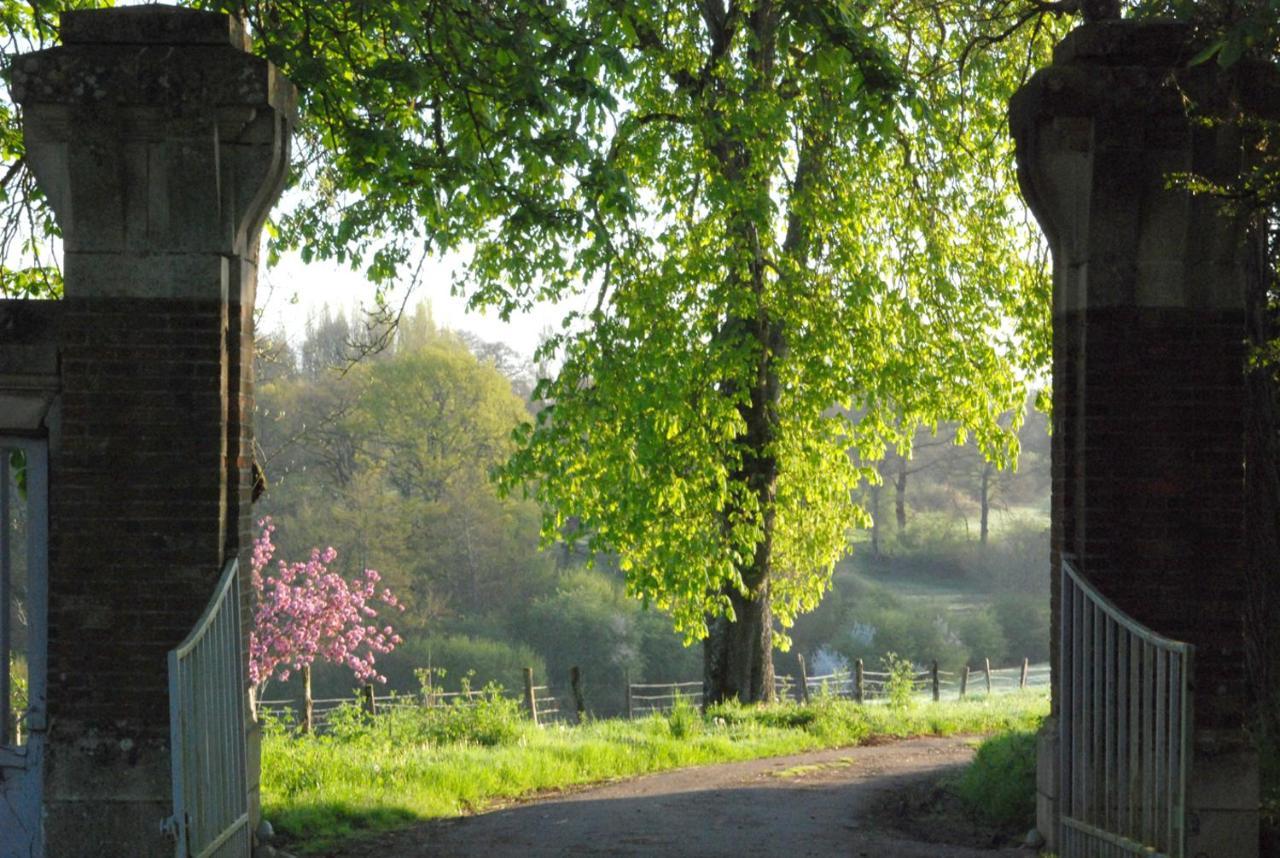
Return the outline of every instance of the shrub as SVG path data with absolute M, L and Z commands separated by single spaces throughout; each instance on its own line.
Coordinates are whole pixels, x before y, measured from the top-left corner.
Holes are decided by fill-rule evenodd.
M 1035 795 L 1036 733 L 1032 731 L 1014 731 L 987 739 L 980 745 L 973 761 L 953 786 L 955 793 L 973 814 L 989 825 L 1011 834 L 1024 832 L 1035 825 Z
M 683 695 L 677 694 L 671 708 L 666 717 L 671 736 L 678 739 L 684 739 L 698 732 L 702 723 L 700 713 L 689 698 Z
M 1043 516 L 1015 515 L 1005 521 L 993 535 L 987 550 L 974 552 L 966 563 L 970 576 L 975 580 L 984 582 L 990 589 L 1039 595 L 1042 599 L 1047 599 L 1050 581 L 1049 568 L 1049 527 Z
M 504 688 L 520 688 L 523 681 L 523 668 L 532 667 L 537 684 L 546 684 L 547 670 L 544 660 L 531 647 L 478 636 L 452 634 L 408 639 L 394 652 L 380 660 L 380 668 L 388 678 L 390 687 L 402 692 L 417 692 L 420 687 L 415 672 L 430 667 L 435 675 L 432 683 L 446 690 L 458 690 L 464 677 L 477 688 L 493 682 Z
M 423 737 L 436 744 L 471 744 L 489 747 L 513 743 L 521 736 L 523 724 L 519 701 L 501 696 L 501 688 L 494 684 L 489 684 L 479 699 L 469 700 L 459 698 L 447 706 L 426 710 L 423 722 Z
M 587 706 L 596 716 L 620 713 L 625 705 L 625 680 L 640 681 L 645 672 L 641 649 L 641 605 L 626 595 L 622 581 L 598 569 L 576 568 L 562 573 L 555 592 L 535 599 L 510 620 L 512 633 L 544 654 L 555 684 L 565 684 L 571 667 L 579 666 L 583 678 Z M 653 677 L 656 681 L 684 678 L 670 675 Z M 668 628 L 665 636 L 672 637 Z
M 911 661 L 899 657 L 893 652 L 888 652 L 880 659 L 884 669 L 889 675 L 885 682 L 885 692 L 891 706 L 898 709 L 904 709 L 911 706 L 916 688 L 915 668 Z
M 745 706 L 735 701 L 726 701 L 709 707 L 706 716 L 709 721 L 740 732 L 752 726 L 764 729 L 803 730 L 825 744 L 856 744 L 869 733 L 870 727 L 864 718 L 862 708 L 844 700 L 829 696 L 813 698 L 810 704 L 789 702 L 768 706 Z
M 352 741 L 366 736 L 373 724 L 374 718 L 367 713 L 359 703 L 353 700 L 341 704 L 336 708 L 328 712 L 325 721 L 328 734 L 338 741 Z
M 1028 658 L 1033 662 L 1047 661 L 1049 657 L 1050 621 L 1050 607 L 1047 597 L 1034 595 L 1010 595 L 997 600 L 994 604 L 994 614 L 1007 641 L 1010 655 L 1016 658 Z
M 915 514 L 910 520 L 907 528 L 895 538 L 888 551 L 894 556 L 898 570 L 914 575 L 924 575 L 936 579 L 955 579 L 965 577 L 964 558 L 967 552 L 969 541 L 963 525 L 950 513 L 931 512 Z
M 960 641 L 974 661 L 987 658 L 996 663 L 1002 663 L 1011 657 L 1019 659 L 1029 654 L 1021 652 L 1010 652 L 1009 643 L 996 613 L 990 608 L 986 607 L 966 612 L 955 619 L 953 625 Z
M 937 658 L 944 669 L 953 669 L 964 661 L 964 655 L 950 638 L 945 620 L 938 612 L 908 607 L 896 607 L 855 611 L 851 616 L 851 626 L 843 639 L 836 642 L 840 651 L 851 663 L 860 657 L 868 666 L 878 662 L 881 655 L 887 652 L 899 653 L 903 658 L 925 661 Z

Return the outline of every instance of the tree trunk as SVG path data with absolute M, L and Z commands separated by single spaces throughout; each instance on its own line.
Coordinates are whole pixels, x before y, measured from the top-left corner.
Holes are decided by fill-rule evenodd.
M 898 536 L 905 530 L 907 521 L 905 502 L 905 495 L 908 474 L 907 467 L 907 458 L 899 457 L 895 483 L 895 513 Z
M 749 401 L 738 406 L 744 422 L 744 432 L 736 439 L 742 450 L 742 465 L 733 475 L 734 482 L 745 483 L 758 502 L 760 513 L 760 536 L 749 562 L 738 570 L 747 593 L 727 585 L 721 592 L 732 606 L 732 621 L 722 616 L 708 618 L 708 636 L 704 644 L 703 705 L 734 699 L 744 703 L 774 700 L 770 587 L 772 556 L 772 540 L 776 516 L 776 492 L 779 464 L 772 450 L 778 431 L 777 407 L 780 393 L 774 362 L 785 348 L 780 328 L 766 317 L 747 323 L 729 321 L 726 331 L 738 330 L 758 353 Z
M 732 607 L 732 621 L 723 617 L 710 618 L 704 649 L 704 705 L 735 698 L 743 703 L 774 700 L 770 584 L 779 464 L 773 451 L 778 433 L 780 388 L 776 364 L 785 354 L 785 337 L 780 323 L 773 315 L 767 301 L 768 262 L 764 254 L 759 213 L 749 207 L 731 218 L 731 232 L 740 238 L 743 251 L 749 255 L 745 282 L 755 300 L 751 311 L 739 316 L 730 312 L 721 333 L 745 346 L 753 356 L 750 376 L 725 385 L 722 391 L 731 396 L 748 386 L 750 397 L 737 405 L 745 428 L 735 440 L 741 452 L 741 465 L 731 477 L 735 483 L 744 484 L 755 499 L 760 517 L 760 537 L 748 562 L 737 567 L 745 592 L 727 586 L 721 591 Z M 759 0 L 746 17 L 751 36 L 748 49 L 748 64 L 759 73 L 758 85 L 772 87 L 779 9 L 773 0 Z M 708 146 L 728 183 L 736 184 L 751 174 L 750 149 L 732 128 Z M 720 5 L 707 3 L 702 7 L 714 54 L 726 50 L 733 41 L 733 16 Z M 811 238 L 804 220 L 790 216 L 782 250 L 796 262 L 805 263 Z M 792 194 L 797 194 L 815 180 L 815 146 L 807 129 L 800 150 Z
M 984 547 L 988 544 L 990 500 L 990 479 L 992 471 L 992 465 L 988 462 L 984 462 L 980 486 L 980 545 Z
M 704 643 L 704 704 L 711 704 L 733 699 L 743 702 L 768 701 L 773 699 L 774 675 L 772 660 L 772 616 L 767 581 L 764 590 L 753 598 L 745 597 L 731 589 L 725 591 L 735 611 L 735 621 L 731 622 L 724 617 L 716 617 L 709 622 L 709 633 Z
M 882 486 L 878 484 L 872 484 L 870 488 L 871 502 L 871 550 L 874 557 L 881 557 L 880 536 L 880 524 L 881 494 Z

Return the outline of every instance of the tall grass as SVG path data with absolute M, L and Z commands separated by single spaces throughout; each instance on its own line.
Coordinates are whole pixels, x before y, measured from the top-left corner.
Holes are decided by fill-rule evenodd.
M 820 697 L 811 705 L 786 704 L 764 707 L 717 705 L 702 714 L 685 704 L 671 713 L 634 721 L 602 720 L 575 727 L 534 727 L 509 709 L 476 716 L 458 711 L 397 710 L 371 719 L 350 712 L 335 735 L 297 736 L 276 726 L 264 734 L 262 787 L 264 814 L 300 853 L 323 849 L 367 831 L 399 827 L 415 821 L 462 814 L 535 793 L 681 767 L 781 755 L 816 749 L 855 745 L 871 737 L 989 733 L 1033 729 L 1049 708 L 1044 692 L 1026 692 L 997 698 L 931 704 L 899 709 Z M 442 718 L 479 723 L 483 735 L 468 735 L 465 724 L 442 726 Z

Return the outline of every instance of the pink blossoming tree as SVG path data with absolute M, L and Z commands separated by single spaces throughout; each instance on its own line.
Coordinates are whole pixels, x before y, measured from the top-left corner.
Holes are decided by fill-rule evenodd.
M 375 656 L 389 652 L 402 640 L 388 624 L 379 627 L 377 602 L 390 609 L 404 609 L 386 587 L 379 588 L 380 574 L 369 568 L 350 582 L 328 568 L 338 554 L 332 547 L 312 550 L 309 561 L 290 563 L 278 560 L 274 574 L 264 574 L 276 550 L 270 538 L 276 527 L 268 517 L 258 522 L 263 531 L 254 543 L 251 580 L 257 599 L 250 639 L 249 676 L 254 688 L 261 688 L 270 678 L 288 679 L 292 671 L 309 667 L 317 658 L 349 667 L 359 682 L 386 681 L 375 669 Z

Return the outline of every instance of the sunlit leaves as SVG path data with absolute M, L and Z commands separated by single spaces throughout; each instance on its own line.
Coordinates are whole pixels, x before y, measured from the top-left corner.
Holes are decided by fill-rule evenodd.
M 546 535 L 555 537 L 570 515 L 599 548 L 620 552 L 631 592 L 672 613 L 678 628 L 695 637 L 704 633 L 706 616 L 724 611 L 723 586 L 742 589 L 759 540 L 771 538 L 775 618 L 784 626 L 817 603 L 852 531 L 867 515 L 849 501 L 864 462 L 908 441 L 916 427 L 954 419 L 998 459 L 1012 455 L 1012 436 L 995 419 L 1023 402 L 1022 379 L 1046 356 L 1047 287 L 1040 256 L 1015 202 L 1011 149 L 1004 135 L 1004 103 L 1026 69 L 1026 51 L 1042 56 L 1052 33 L 1029 33 L 990 54 L 975 55 L 963 79 L 954 61 L 979 24 L 937 19 L 926 5 L 894 4 L 894 16 L 852 18 L 845 7 L 788 6 L 775 33 L 777 56 L 768 72 L 758 63 L 762 45 L 745 35 L 716 55 L 716 39 L 692 5 L 668 4 L 666 17 L 652 24 L 635 4 L 611 3 L 600 14 L 617 15 L 623 44 L 634 77 L 618 81 L 620 110 L 591 178 L 611 240 L 574 255 L 579 275 L 593 275 L 606 311 L 561 337 L 563 370 L 540 390 L 555 406 L 520 436 L 522 448 L 505 475 L 509 485 L 534 477 L 537 496 L 551 509 Z M 777 376 L 776 425 L 764 450 L 744 445 L 744 408 L 765 356 Z M 755 493 L 743 475 L 749 456 L 776 458 L 779 476 L 772 496 Z M 734 320 L 764 320 L 783 334 L 780 348 L 737 333 Z M 510 252 L 491 245 L 488 263 L 508 272 L 526 269 L 501 262 Z

